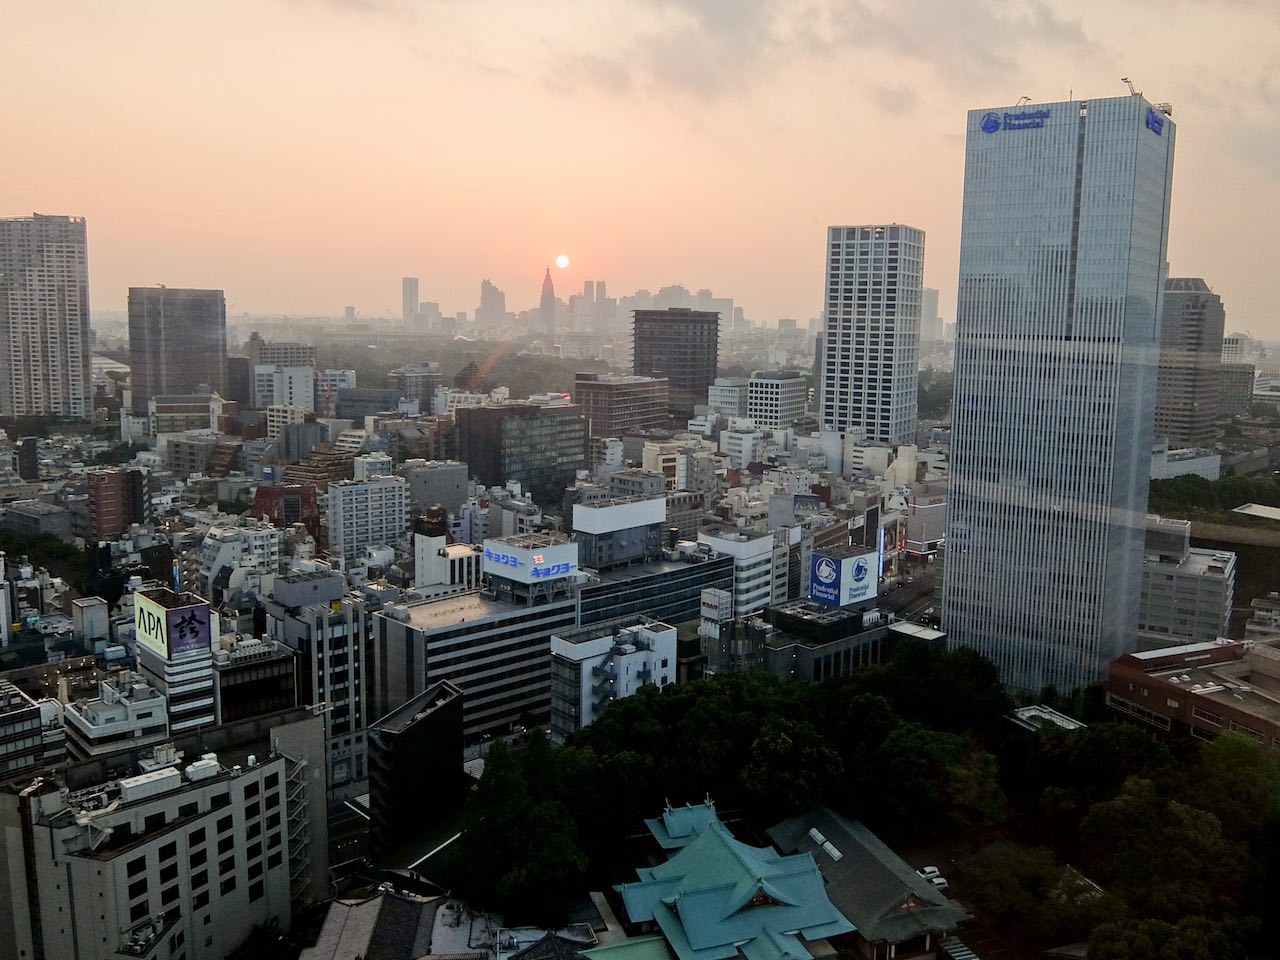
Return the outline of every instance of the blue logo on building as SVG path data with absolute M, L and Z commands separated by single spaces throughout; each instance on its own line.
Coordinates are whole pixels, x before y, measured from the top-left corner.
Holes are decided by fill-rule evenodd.
M 835 582 L 839 574 L 838 567 L 835 562 L 828 558 L 823 557 L 818 560 L 815 573 L 818 579 L 821 583 L 829 585 Z
M 868 565 L 864 559 L 860 558 L 855 563 L 853 570 L 853 578 L 855 582 L 860 583 L 866 579 L 869 571 Z
M 811 569 L 810 599 L 827 605 L 836 606 L 840 605 L 841 583 L 840 563 L 831 558 L 814 554 L 812 558 Z
M 1147 113 L 1146 122 L 1146 126 L 1157 135 L 1162 135 L 1165 119 L 1164 115 L 1160 112 L 1153 108 L 1149 108 Z
M 1002 130 L 1035 129 L 1043 128 L 1051 115 L 1049 110 L 1045 108 L 1038 109 L 1025 109 L 1020 111 L 1000 113 L 991 112 L 984 115 L 980 125 L 983 132 L 990 134 Z
M 996 132 L 1000 129 L 1001 123 L 999 114 L 993 112 L 989 112 L 982 118 L 981 129 L 988 134 Z

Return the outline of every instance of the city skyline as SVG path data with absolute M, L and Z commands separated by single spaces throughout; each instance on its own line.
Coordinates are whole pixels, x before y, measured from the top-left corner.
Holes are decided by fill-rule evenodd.
M 568 291 L 603 276 L 617 292 L 677 283 L 731 295 L 757 324 L 817 315 L 824 280 L 813 265 L 830 222 L 907 222 L 931 237 L 925 285 L 941 290 L 941 315 L 953 320 L 958 258 L 963 117 L 969 105 L 1123 93 L 1124 74 L 1198 133 L 1183 146 L 1170 235 L 1171 275 L 1203 276 L 1229 305 L 1228 328 L 1278 338 L 1262 252 L 1275 244 L 1280 188 L 1264 176 L 1280 132 L 1268 102 L 1280 40 L 1280 14 L 1260 3 L 1218 7 L 1136 5 L 1122 11 L 1094 1 L 1062 9 L 1038 2 L 1022 8 L 916 3 L 877 13 L 860 3 L 816 3 L 797 15 L 762 4 L 494 5 L 494 17 L 449 4 L 282 2 L 221 8 L 216 16 L 144 3 L 114 10 L 76 3 L 56 10 L 6 2 L 6 19 L 29 40 L 0 66 L 0 74 L 28 94 L 14 103 L 16 138 L 0 193 L 0 214 L 17 217 L 36 211 L 87 218 L 94 311 L 124 311 L 127 288 L 154 283 L 228 291 L 228 314 L 338 315 L 351 303 L 366 317 L 395 316 L 398 278 L 420 276 L 422 297 L 450 312 L 475 309 L 479 281 L 487 275 L 518 305 L 534 305 L 544 268 L 563 252 L 572 262 L 554 277 Z M 1216 241 L 1224 222 L 1256 239 L 1243 251 Z M 140 117 L 164 116 L 168 133 L 158 140 Z M 40 51 L 57 48 L 61 67 L 52 73 Z

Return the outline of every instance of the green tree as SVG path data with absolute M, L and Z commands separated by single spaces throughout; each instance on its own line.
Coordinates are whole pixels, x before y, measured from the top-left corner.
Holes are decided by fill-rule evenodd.
M 841 758 L 812 724 L 806 721 L 773 716 L 764 723 L 751 746 L 748 763 L 742 768 L 739 781 L 763 819 L 768 822 L 827 801 L 843 770 Z
M 1179 785 L 1179 794 L 1186 803 L 1215 815 L 1228 836 L 1239 839 L 1260 836 L 1265 828 L 1275 823 L 1280 815 L 1280 759 L 1251 739 L 1236 733 L 1225 733 L 1210 743 L 1200 745 L 1199 762 L 1192 766 L 1184 782 Z
M 1130 778 L 1115 799 L 1095 804 L 1081 824 L 1082 837 L 1102 879 L 1140 915 L 1173 921 L 1192 914 L 1212 915 L 1232 907 L 1240 894 L 1245 874 L 1244 847 L 1225 838 L 1217 816 L 1159 795 L 1151 780 Z
M 1256 955 L 1259 926 L 1255 917 L 1229 918 L 1219 921 L 1199 916 L 1181 918 L 1176 924 L 1158 920 L 1145 920 L 1139 923 L 1112 922 L 1099 925 L 1088 938 L 1088 960 L 1243 960 Z

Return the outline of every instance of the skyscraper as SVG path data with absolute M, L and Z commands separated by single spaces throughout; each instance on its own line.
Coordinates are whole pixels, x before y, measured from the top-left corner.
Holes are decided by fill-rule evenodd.
M 548 265 L 542 284 L 539 313 L 542 326 L 545 331 L 552 332 L 556 330 L 556 313 L 557 303 L 551 273 Z
M 1108 662 L 1133 648 L 1140 590 L 1175 128 L 1165 109 L 1134 96 L 969 112 L 957 319 L 956 374 L 943 616 L 952 643 L 974 648 L 996 661 L 1007 684 L 1027 691 L 1051 685 L 1065 691 L 1099 681 Z
M 226 311 L 223 291 L 135 287 L 128 290 L 128 303 L 132 410 L 136 416 L 146 415 L 150 398 L 163 395 L 188 395 L 213 392 L 224 394 L 226 387 Z
M 693 416 L 695 405 L 706 403 L 708 389 L 715 380 L 718 357 L 718 339 L 720 316 L 718 312 L 673 307 L 665 310 L 635 310 L 633 322 L 633 370 L 636 375 L 668 378 L 670 385 L 670 416 L 675 419 L 687 419 Z
M 419 282 L 417 277 L 403 277 L 402 282 L 402 318 L 405 326 L 413 326 L 417 322 L 419 307 Z
M 828 228 L 825 315 L 819 381 L 822 386 L 819 419 L 825 429 L 845 431 L 856 439 L 875 444 L 889 445 L 912 440 L 916 430 L 920 316 L 923 270 L 924 232 L 915 228 L 896 224 Z
M 1165 285 L 1155 421 L 1156 436 L 1167 438 L 1171 447 L 1200 447 L 1209 445 L 1214 437 L 1214 421 L 1218 415 L 1225 314 L 1221 298 L 1201 278 L 1170 278 Z
M 92 397 L 86 229 L 84 218 L 38 215 L 0 220 L 0 416 L 57 416 L 86 420 L 92 415 Z

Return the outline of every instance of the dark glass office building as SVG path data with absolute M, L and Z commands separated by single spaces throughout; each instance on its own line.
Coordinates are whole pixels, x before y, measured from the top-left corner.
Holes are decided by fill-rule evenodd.
M 128 301 L 132 411 L 137 416 L 147 415 L 149 398 L 164 395 L 190 395 L 214 392 L 226 395 L 226 311 L 223 290 L 157 288 L 129 288 Z

